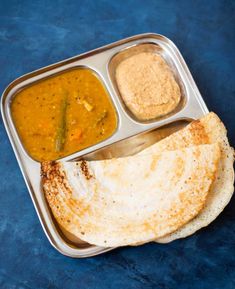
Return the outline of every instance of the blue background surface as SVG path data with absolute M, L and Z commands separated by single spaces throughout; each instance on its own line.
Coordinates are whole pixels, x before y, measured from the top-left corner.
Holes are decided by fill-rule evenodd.
M 235 147 L 235 78 L 234 74 L 235 60 L 235 1 L 130 1 L 94 1 L 90 0 L 78 1 L 25 1 L 0 0 L 0 93 L 13 80 L 20 75 L 125 37 L 144 32 L 154 32 L 163 34 L 173 40 L 182 53 L 209 108 L 217 113 L 227 126 L 231 143 Z M 162 245 L 153 243 L 134 248 L 122 248 L 98 257 L 87 259 L 71 259 L 60 254 L 52 248 L 45 236 L 40 225 L 3 126 L 1 118 L 0 126 L 0 288 L 28 288 L 62 288 L 66 289 L 81 288 L 111 288 L 115 289 L 130 288 L 159 288 L 163 289 L 174 288 L 180 289 L 185 288 L 231 289 L 235 287 L 235 199 L 232 200 L 221 216 L 207 228 L 184 240 L 179 240 L 167 245 Z

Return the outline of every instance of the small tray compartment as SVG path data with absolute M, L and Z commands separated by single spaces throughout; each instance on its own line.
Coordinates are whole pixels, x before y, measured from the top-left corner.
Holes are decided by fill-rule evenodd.
M 147 43 L 142 43 L 137 45 L 133 45 L 122 50 L 114 55 L 109 62 L 108 67 L 110 78 L 113 84 L 115 91 L 118 96 L 123 107 L 127 114 L 137 122 L 146 123 L 150 123 L 155 122 L 162 119 L 165 119 L 173 115 L 182 110 L 185 105 L 187 101 L 187 91 L 180 74 L 176 67 L 174 61 L 167 51 L 165 50 L 159 45 L 155 43 L 149 43 L 145 42 Z M 180 88 L 181 96 L 180 102 L 175 109 L 171 112 L 167 114 L 154 119 L 144 121 L 137 118 L 129 109 L 126 105 L 123 99 L 117 83 L 116 76 L 116 71 L 119 64 L 130 57 L 144 52 L 148 52 L 159 55 L 163 58 L 169 67 L 173 74 L 176 81 Z
M 74 108 L 72 111 L 74 117 L 79 118 L 75 113 L 74 109 L 82 109 L 84 108 L 82 104 L 78 105 L 78 97 L 83 97 L 87 89 L 85 84 L 83 91 L 79 93 L 81 90 L 81 82 L 78 83 L 80 77 L 85 78 L 80 74 L 85 72 L 85 76 L 88 77 L 89 83 L 96 83 L 100 93 L 98 96 L 102 98 L 106 105 L 112 113 L 113 119 L 115 119 L 115 126 L 111 133 L 108 134 L 107 137 L 90 144 L 83 144 L 81 148 L 77 145 L 77 150 L 74 146 L 71 151 L 66 152 L 61 152 L 62 155 L 52 159 L 56 159 L 68 156 L 81 150 L 102 142 L 108 139 L 116 132 L 118 125 L 118 116 L 114 105 L 105 85 L 97 73 L 91 69 L 85 66 L 77 66 L 73 68 L 64 70 L 58 73 L 52 74 L 42 79 L 37 80 L 26 85 L 22 85 L 11 97 L 9 110 L 12 118 L 15 130 L 26 154 L 37 162 L 38 160 L 25 144 L 22 138 L 23 132 L 19 130 L 19 126 L 25 126 L 26 131 L 32 130 L 31 134 L 36 134 L 33 139 L 28 132 L 25 136 L 33 140 L 40 136 L 40 128 L 37 126 L 42 124 L 47 125 L 49 122 L 54 123 L 53 131 L 51 130 L 50 142 L 51 150 L 53 149 L 51 142 L 53 135 L 57 128 L 57 120 L 55 115 L 59 117 L 58 113 L 61 95 L 66 91 L 66 97 L 68 104 L 68 110 L 72 102 Z M 45 135 L 41 141 L 45 152 L 47 148 L 47 144 L 44 140 L 47 140 L 47 135 Z M 47 115 L 43 114 L 45 107 L 45 102 L 48 103 L 46 108 L 51 115 L 49 120 Z M 97 106 L 96 104 L 94 111 L 88 112 L 84 109 L 86 116 L 91 118 L 90 114 L 94 114 Z M 91 101 L 98 101 L 93 93 L 88 92 L 88 97 L 92 97 Z M 77 125 L 73 125 L 73 129 L 76 129 L 84 118 L 80 118 L 77 122 Z M 67 121 L 66 130 L 67 139 L 69 137 L 69 124 Z M 23 116 L 22 109 L 25 109 L 33 104 L 33 107 L 28 108 Z M 35 144 L 36 148 L 39 144 L 39 139 Z M 21 104 L 21 108 L 17 106 L 17 103 Z M 41 130 L 43 130 L 44 126 L 41 126 Z M 74 97 L 76 92 L 77 98 Z M 27 117 L 26 121 L 22 120 Z M 19 124 L 16 120 L 20 121 L 20 125 Z M 33 116 L 36 119 L 32 120 Z M 39 106 L 43 107 L 38 109 Z M 58 85 L 55 86 L 56 82 Z

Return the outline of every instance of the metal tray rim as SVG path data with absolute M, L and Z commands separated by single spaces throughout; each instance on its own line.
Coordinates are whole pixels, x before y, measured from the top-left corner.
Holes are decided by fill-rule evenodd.
M 10 83 L 3 92 L 1 100 L 1 111 L 4 125 L 6 130 L 12 146 L 19 165 L 24 178 L 32 200 L 41 224 L 46 235 L 49 241 L 54 248 L 64 255 L 76 258 L 80 257 L 79 258 L 91 256 L 103 253 L 111 250 L 115 248 L 104 248 L 93 246 L 91 248 L 77 249 L 75 250 L 80 252 L 79 254 L 75 254 L 66 252 L 56 245 L 55 241 L 42 218 L 40 214 L 35 195 L 33 194 L 29 185 L 23 169 L 20 157 L 17 152 L 13 141 L 12 136 L 8 127 L 7 119 L 4 108 L 5 106 L 5 98 L 8 92 L 18 83 L 25 77 L 41 72 L 45 72 L 50 70 L 50 69 L 65 65 L 74 61 L 79 57 L 88 57 L 93 54 L 102 52 L 113 47 L 122 45 L 123 44 L 140 39 L 147 38 L 156 37 L 160 37 L 166 40 L 169 45 L 173 48 L 175 54 L 179 53 L 181 63 L 190 81 L 190 84 L 199 96 L 198 100 L 201 105 L 202 111 L 204 114 L 208 112 L 208 110 L 193 79 L 189 70 L 185 62 L 178 49 L 173 42 L 166 37 L 162 35 L 153 33 L 145 33 L 126 38 L 90 51 L 81 54 L 46 66 L 25 74 L 17 78 Z M 96 248 L 96 253 L 95 251 L 91 254 L 87 253 L 92 248 Z

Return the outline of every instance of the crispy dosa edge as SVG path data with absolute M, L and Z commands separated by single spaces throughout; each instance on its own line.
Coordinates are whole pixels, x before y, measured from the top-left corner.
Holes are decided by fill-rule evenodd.
M 216 178 L 212 186 L 204 209 L 192 220 L 176 231 L 162 238 L 158 238 L 155 242 L 163 243 L 167 243 L 177 239 L 184 238 L 193 234 L 202 228 L 207 226 L 216 219 L 228 204 L 234 192 L 234 171 L 233 167 L 234 157 L 234 149 L 229 144 L 227 137 L 227 131 L 223 123 L 215 113 L 211 112 L 199 120 L 193 122 L 189 125 L 191 128 L 191 132 L 194 136 L 194 132 L 200 121 L 201 129 L 201 136 L 199 136 L 199 142 L 201 137 L 202 137 L 203 142 L 212 143 L 218 142 L 221 150 L 221 158 Z

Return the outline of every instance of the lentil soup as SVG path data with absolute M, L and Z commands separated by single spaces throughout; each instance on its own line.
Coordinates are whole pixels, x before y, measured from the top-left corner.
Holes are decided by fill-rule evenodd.
M 103 85 L 96 75 L 90 69 L 80 68 L 67 71 L 34 84 L 20 91 L 14 98 L 11 105 L 11 111 L 14 123 L 24 147 L 31 157 L 38 161 L 53 160 L 63 157 L 80 150 L 95 144 L 108 138 L 114 133 L 117 125 L 117 118 L 115 110 Z

